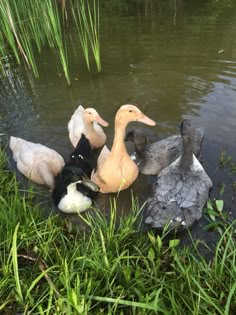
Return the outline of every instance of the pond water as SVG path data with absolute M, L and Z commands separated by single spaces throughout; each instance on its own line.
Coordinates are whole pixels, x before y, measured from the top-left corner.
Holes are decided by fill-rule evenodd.
M 101 50 L 102 72 L 98 75 L 94 64 L 92 72 L 88 73 L 82 56 L 75 53 L 74 47 L 79 46 L 79 39 L 70 42 L 70 35 L 77 30 L 68 28 L 68 53 L 72 85 L 68 87 L 57 59 L 52 51 L 45 49 L 42 55 L 38 56 L 40 78 L 36 80 L 30 70 L 18 68 L 8 57 L 6 64 L 8 79 L 1 79 L 0 88 L 0 131 L 10 135 L 18 136 L 33 142 L 39 142 L 56 150 L 67 158 L 72 149 L 68 136 L 67 123 L 78 104 L 88 107 L 95 107 L 102 117 L 111 123 L 105 130 L 108 136 L 108 147 L 112 144 L 115 113 L 122 104 L 138 104 L 142 111 L 157 122 L 156 127 L 144 128 L 163 137 L 178 133 L 178 125 L 183 117 L 191 118 L 194 126 L 205 128 L 205 137 L 202 156 L 203 166 L 214 182 L 214 187 L 211 193 L 212 197 L 221 198 L 219 193 L 223 183 L 225 184 L 224 198 L 226 202 L 225 209 L 232 212 L 236 217 L 235 200 L 235 193 L 232 188 L 232 184 L 236 177 L 226 169 L 219 169 L 220 154 L 224 149 L 236 161 L 236 13 L 236 8 L 220 8 L 213 10 L 213 1 L 150 1 L 120 1 L 120 5 L 101 5 Z M 103 195 L 99 197 L 98 203 L 105 211 L 109 211 L 109 196 L 115 196 L 118 201 L 118 211 L 129 211 L 131 203 L 131 188 L 116 195 Z M 140 205 L 146 198 L 151 189 L 152 178 L 140 175 L 132 187 L 134 196 L 138 196 Z M 45 200 L 50 201 L 50 196 L 43 188 L 38 189 L 45 192 Z M 134 127 L 132 122 L 128 128 Z M 11 160 L 11 168 L 15 167 Z

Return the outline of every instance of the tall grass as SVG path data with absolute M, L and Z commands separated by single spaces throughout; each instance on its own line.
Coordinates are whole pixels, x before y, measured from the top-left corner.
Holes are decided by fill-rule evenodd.
M 80 215 L 86 228 L 75 226 L 68 220 L 62 218 L 53 211 L 47 217 L 34 199 L 35 195 L 32 190 L 28 191 L 21 190 L 13 174 L 8 171 L 4 154 L 0 150 L 0 301 L 0 310 L 1 314 L 102 314 L 195 314 L 236 314 L 236 261 L 235 228 L 234 223 L 223 224 L 219 240 L 210 260 L 200 255 L 197 242 L 193 241 L 192 247 L 179 247 L 179 238 L 165 231 L 157 236 L 154 232 L 145 233 L 137 229 L 141 210 L 134 199 L 129 215 L 117 218 L 115 200 L 111 200 L 111 211 L 109 220 L 100 209 L 92 209 Z
M 89 51 L 92 50 L 96 63 L 98 71 L 101 71 L 99 32 L 99 4 L 98 0 L 93 0 L 93 7 L 90 9 L 90 2 L 82 0 L 77 1 L 73 0 L 68 7 L 69 12 L 65 11 L 65 2 L 59 2 L 55 0 L 44 0 L 40 1 L 18 0 L 14 1 L 8 0 L 0 0 L 0 24 L 1 28 L 0 35 L 1 42 L 0 53 L 0 69 L 4 74 L 4 64 L 2 57 L 12 54 L 17 62 L 21 65 L 22 59 L 38 78 L 39 74 L 35 56 L 37 50 L 40 54 L 44 46 L 48 45 L 53 49 L 58 56 L 66 79 L 69 85 L 71 83 L 70 79 L 67 52 L 67 48 L 68 44 L 66 40 L 66 34 L 69 30 L 64 20 L 65 12 L 67 20 L 72 14 L 71 24 L 75 23 L 77 27 L 82 48 L 88 68 L 89 69 L 89 60 L 90 56 Z M 58 7 L 62 5 L 62 10 Z
M 65 39 L 65 38 L 62 34 L 61 25 L 58 10 L 57 5 L 51 1 L 47 1 L 49 2 L 46 2 L 46 10 L 47 14 L 45 14 L 46 16 L 47 22 L 46 24 L 51 33 L 47 32 L 50 36 L 49 42 L 51 38 L 52 39 L 57 50 L 58 50 L 60 58 L 61 64 L 63 68 L 64 73 L 67 80 L 68 84 L 70 84 L 70 81 L 68 69 L 68 64 L 66 52 L 66 44 L 64 43 Z
M 93 4 L 91 9 L 89 2 L 85 0 L 80 0 L 73 6 L 71 2 L 73 17 L 77 27 L 81 44 L 84 54 L 86 62 L 88 69 L 90 69 L 89 58 L 89 48 L 91 46 L 92 51 L 96 64 L 97 68 L 100 73 L 101 69 L 100 48 L 99 32 L 100 18 L 99 5 L 99 0 L 92 0 Z M 90 42 L 90 46 L 89 45 Z

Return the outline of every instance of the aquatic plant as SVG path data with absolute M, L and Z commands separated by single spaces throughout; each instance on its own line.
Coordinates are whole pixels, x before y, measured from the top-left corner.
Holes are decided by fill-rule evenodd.
M 18 0 L 14 1 L 6 0 L 0 0 L 0 24 L 1 28 L 0 37 L 1 41 L 0 54 L 0 71 L 4 73 L 4 62 L 3 57 L 12 54 L 19 65 L 23 60 L 32 71 L 37 78 L 39 74 L 36 61 L 36 51 L 41 53 L 44 46 L 48 45 L 53 49 L 58 56 L 68 84 L 70 84 L 70 80 L 67 53 L 67 37 L 65 33 L 67 25 L 64 21 L 71 15 L 67 13 L 64 1 L 59 2 L 55 0 L 46 0 L 38 1 Z M 80 0 L 71 2 L 69 9 L 72 14 L 74 22 L 77 27 L 83 52 L 89 70 L 89 50 L 92 49 L 97 66 L 98 71 L 101 71 L 99 32 L 99 4 L 98 0 L 93 0 L 93 6 L 91 9 L 88 1 Z
M 226 169 L 232 174 L 236 174 L 236 163 L 234 160 L 233 162 L 232 156 L 227 153 L 226 151 L 222 151 L 220 156 L 219 165 L 221 169 L 227 168 Z M 236 191 L 236 181 L 235 179 L 232 183 L 232 186 L 235 191 Z
M 89 42 L 93 53 L 97 68 L 100 73 L 101 70 L 100 48 L 99 31 L 99 24 L 100 26 L 99 17 L 100 16 L 99 9 L 99 0 L 93 0 L 93 5 L 91 9 L 89 2 L 85 0 L 80 0 L 73 6 L 71 2 L 73 16 L 77 27 L 80 40 L 86 62 L 88 69 L 90 69 L 89 58 Z
M 75 6 L 75 8 L 71 2 L 71 5 L 73 17 L 78 31 L 78 33 L 84 55 L 87 67 L 90 71 L 89 53 L 89 49 L 87 33 L 86 25 L 83 22 L 82 16 L 83 16 L 81 12 L 83 12 L 85 15 L 85 10 L 84 3 L 85 2 L 81 1 L 81 6 L 79 9 L 78 5 L 79 1 Z
M 62 35 L 61 24 L 58 11 L 57 5 L 52 1 L 48 1 L 47 3 L 46 1 L 46 12 L 47 12 L 46 16 L 48 29 L 51 31 L 46 34 L 49 34 L 49 42 L 51 38 L 54 44 L 59 53 L 60 59 L 66 79 L 69 85 L 70 81 L 68 69 L 68 64 L 66 52 L 66 44 L 64 44 L 65 38 L 66 37 Z

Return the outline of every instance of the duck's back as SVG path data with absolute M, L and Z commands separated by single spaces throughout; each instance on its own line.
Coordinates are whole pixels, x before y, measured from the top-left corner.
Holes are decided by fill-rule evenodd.
M 166 138 L 151 144 L 147 147 L 144 153 L 144 158 L 140 161 L 139 165 L 139 169 L 141 173 L 148 175 L 154 175 L 158 174 L 165 168 L 178 158 L 182 152 L 182 141 L 180 135 L 173 135 Z M 204 131 L 201 127 L 194 130 L 193 141 L 192 146 L 193 144 L 193 153 L 198 157 L 199 157 L 201 150 L 204 135 Z
M 149 175 L 155 175 L 160 173 L 160 171 L 169 165 L 181 154 L 182 146 L 181 137 L 177 135 L 175 136 L 171 136 L 167 138 L 151 144 L 148 146 L 144 153 L 144 159 L 142 159 L 139 165 L 139 169 L 141 173 Z
M 61 155 L 54 150 L 43 145 L 39 143 L 35 143 L 21 139 L 23 138 L 10 137 L 10 143 L 9 145 L 13 153 L 13 157 L 16 162 L 18 159 L 22 159 L 29 163 L 34 162 L 37 158 L 37 160 L 44 159 L 42 160 L 47 160 L 52 163 L 56 162 L 57 161 L 64 162 L 64 161 Z
M 158 200 L 162 202 L 168 202 L 174 198 L 177 202 L 180 207 L 188 207 L 194 204 L 201 204 L 202 200 L 201 195 L 204 200 L 204 192 L 208 192 L 212 186 L 212 182 L 211 180 L 195 156 L 192 164 L 191 169 L 184 172 L 180 172 L 178 165 L 180 158 L 179 158 L 173 163 L 168 167 L 161 172 L 157 178 L 155 190 L 155 195 Z
M 191 226 L 195 220 L 199 220 L 202 214 L 202 209 L 208 198 L 209 191 L 212 186 L 212 181 L 194 155 L 192 166 L 190 170 L 183 172 L 180 171 L 178 164 L 180 159 L 178 159 L 173 163 L 162 171 L 157 178 L 156 184 L 154 188 L 154 196 L 148 199 L 146 208 L 145 219 L 146 223 L 150 224 L 154 227 L 163 227 L 167 222 L 171 220 L 170 227 L 178 227 L 179 224 L 184 228 Z
M 60 171 L 64 165 L 64 160 L 61 155 L 54 150 L 47 147 L 38 143 L 33 143 L 20 138 L 12 137 L 11 136 L 9 145 L 13 153 L 13 159 L 16 161 L 18 170 L 24 175 L 29 178 L 34 182 L 40 184 L 47 184 L 47 180 L 44 180 L 49 177 L 50 186 L 53 181 L 53 176 L 56 176 Z

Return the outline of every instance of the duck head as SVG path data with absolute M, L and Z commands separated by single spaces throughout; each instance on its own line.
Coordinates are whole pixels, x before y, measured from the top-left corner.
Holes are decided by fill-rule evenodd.
M 134 143 L 138 148 L 142 148 L 145 149 L 147 144 L 147 139 L 146 135 L 142 132 L 143 131 L 137 128 L 135 128 L 128 131 L 125 136 L 125 141 L 129 141 Z
M 99 186 L 92 181 L 88 178 L 87 177 L 83 177 L 83 178 L 77 181 L 76 184 L 79 184 L 84 186 L 88 188 L 94 192 L 99 192 Z
M 141 122 L 147 125 L 154 126 L 156 125 L 156 122 L 149 118 L 140 111 L 136 106 L 128 104 L 121 106 L 119 110 L 117 112 L 115 118 L 115 122 L 117 123 L 128 124 L 129 122 L 136 121 Z
M 101 125 L 105 127 L 109 125 L 109 123 L 102 119 L 102 118 L 94 108 L 88 108 L 84 110 L 83 116 L 86 121 L 91 122 L 91 123 L 96 122 Z
M 187 119 L 183 119 L 180 125 L 180 134 L 183 136 L 191 136 L 192 134 L 192 132 L 193 128 L 192 130 L 191 120 L 186 118 Z

